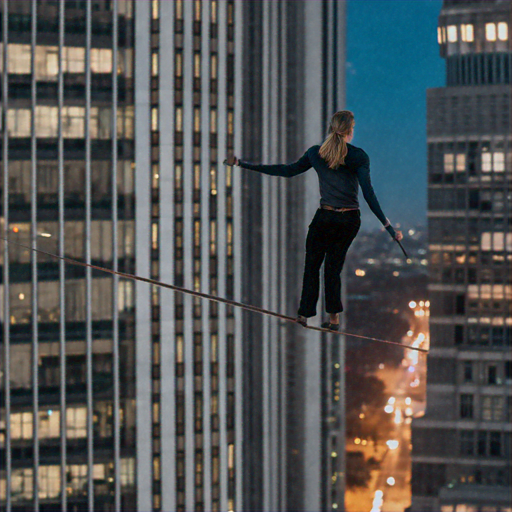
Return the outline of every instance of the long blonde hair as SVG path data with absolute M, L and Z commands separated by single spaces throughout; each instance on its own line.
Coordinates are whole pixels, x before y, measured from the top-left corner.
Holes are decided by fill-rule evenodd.
M 335 169 L 344 164 L 348 150 L 345 138 L 350 135 L 353 129 L 355 123 L 354 114 L 350 111 L 338 111 L 333 116 L 329 127 L 330 132 L 319 150 L 319 154 L 328 164 L 330 169 Z

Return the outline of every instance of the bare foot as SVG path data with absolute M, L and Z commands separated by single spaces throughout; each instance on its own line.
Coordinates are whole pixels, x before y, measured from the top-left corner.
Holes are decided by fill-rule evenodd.
M 339 324 L 339 316 L 336 312 L 336 314 L 329 314 L 329 320 L 331 324 Z

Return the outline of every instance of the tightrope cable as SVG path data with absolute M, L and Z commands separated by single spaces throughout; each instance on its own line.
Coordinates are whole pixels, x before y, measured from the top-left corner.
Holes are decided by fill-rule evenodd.
M 295 318 L 268 310 L 252 305 L 204 293 L 191 290 L 186 288 L 123 272 L 112 270 L 108 268 L 95 265 L 56 254 L 13 241 L 0 235 L 0 239 L 9 244 L 13 244 L 31 251 L 48 256 L 55 259 L 61 260 L 72 265 L 90 268 L 92 269 L 133 280 L 143 282 L 185 294 L 224 304 L 273 317 L 290 322 L 297 323 Z M 316 331 L 323 332 L 328 332 L 334 334 L 340 334 L 361 339 L 399 346 L 406 349 L 428 353 L 428 349 L 410 346 L 397 342 L 351 333 L 340 331 L 331 331 L 324 328 L 313 326 L 307 326 L 306 328 Z

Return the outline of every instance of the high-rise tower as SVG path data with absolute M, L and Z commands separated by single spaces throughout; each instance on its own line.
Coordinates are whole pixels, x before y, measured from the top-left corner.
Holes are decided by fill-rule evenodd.
M 71 258 L 294 314 L 303 262 L 303 237 L 316 200 L 315 174 L 285 184 L 222 165 L 228 152 L 267 162 L 292 160 L 323 137 L 330 114 L 344 104 L 344 7 L 339 0 L 284 2 L 236 2 L 231 0 L 149 1 L 1 0 L 2 141 L 1 152 L 2 232 L 15 241 Z M 6 510 L 219 510 L 316 508 L 338 504 L 342 498 L 342 344 L 325 344 L 308 334 L 235 309 L 68 265 L 12 245 L 3 245 L 2 263 L 2 406 L 0 422 L 0 506 Z
M 509 1 L 457 1 L 444 1 L 440 15 L 438 32 L 441 55 L 446 61 L 446 87 L 429 90 L 427 95 L 428 197 L 431 314 L 430 319 L 431 348 L 428 363 L 427 404 L 425 417 L 413 421 L 412 511 L 497 510 L 511 510 L 511 388 L 512 378 L 510 345 L 512 320 L 510 315 L 512 250 L 510 181 L 511 177 L 511 44 L 509 36 L 511 9 Z

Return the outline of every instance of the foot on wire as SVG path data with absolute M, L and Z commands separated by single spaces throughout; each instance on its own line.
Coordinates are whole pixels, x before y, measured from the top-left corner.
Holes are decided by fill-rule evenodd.
M 321 327 L 332 331 L 337 332 L 340 330 L 340 325 L 339 320 L 337 323 L 333 323 L 329 320 L 328 322 L 325 322 L 321 324 Z
M 307 327 L 307 318 L 301 315 L 298 315 L 296 319 L 296 322 L 303 326 L 303 327 Z

